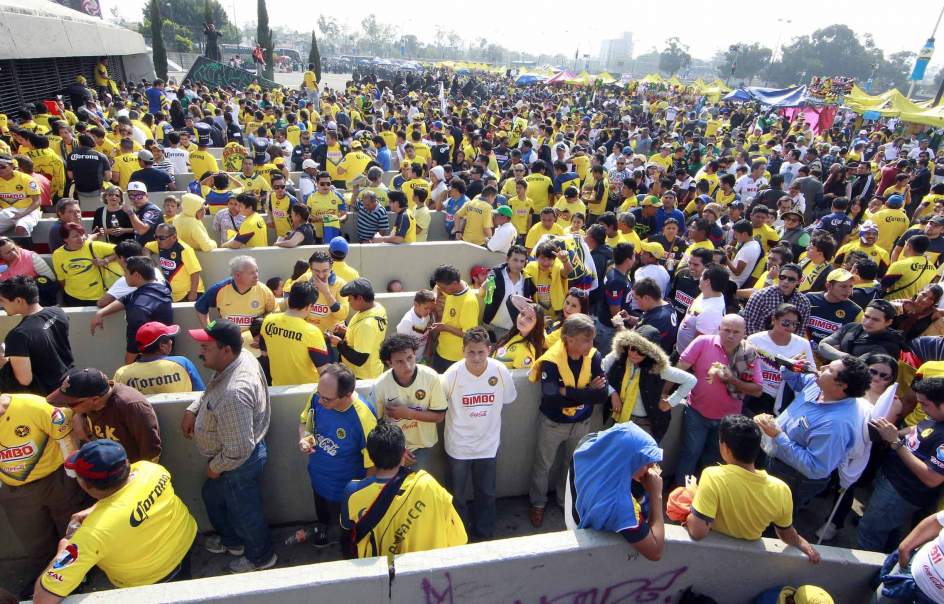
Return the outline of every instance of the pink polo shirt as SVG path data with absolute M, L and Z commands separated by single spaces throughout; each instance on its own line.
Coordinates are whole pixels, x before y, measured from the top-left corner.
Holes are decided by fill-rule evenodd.
M 707 379 L 708 371 L 715 362 L 729 365 L 728 355 L 722 347 L 719 335 L 703 335 L 697 337 L 682 353 L 680 360 L 691 365 L 690 372 L 694 374 L 698 381 L 689 396 L 690 406 L 707 419 L 720 419 L 729 414 L 742 413 L 743 402 L 730 396 L 724 383 L 715 378 L 710 384 Z M 759 357 L 750 367 L 748 372 L 737 377 L 743 381 L 764 384 Z

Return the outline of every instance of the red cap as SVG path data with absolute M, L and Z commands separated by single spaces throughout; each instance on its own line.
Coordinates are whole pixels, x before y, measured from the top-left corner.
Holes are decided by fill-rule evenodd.
M 139 327 L 136 333 L 135 339 L 139 349 L 140 350 L 146 349 L 156 343 L 161 337 L 168 336 L 176 336 L 179 332 L 180 328 L 176 325 L 169 326 L 157 321 L 153 321 L 144 324 Z

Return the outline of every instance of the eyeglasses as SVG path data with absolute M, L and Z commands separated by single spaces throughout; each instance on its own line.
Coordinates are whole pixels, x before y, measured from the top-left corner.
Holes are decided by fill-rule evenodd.
M 892 375 L 889 373 L 882 372 L 874 368 L 870 367 L 868 371 L 871 376 L 880 378 L 880 379 L 888 381 L 892 378 Z
M 793 328 L 797 327 L 799 321 L 784 319 L 779 321 L 780 325 L 786 328 Z
M 782 275 L 778 277 L 780 281 L 789 282 L 798 282 L 799 278 L 798 277 Z

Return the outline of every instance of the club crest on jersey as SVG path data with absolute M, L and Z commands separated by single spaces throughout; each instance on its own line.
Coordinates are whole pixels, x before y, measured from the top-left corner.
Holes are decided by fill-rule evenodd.
M 250 302 L 250 307 L 254 309 L 259 308 L 260 304 L 260 302 L 256 300 L 254 300 Z
M 66 417 L 61 408 L 55 408 L 51 414 L 51 422 L 53 425 L 60 426 L 66 424 Z
M 338 439 L 344 439 L 346 436 L 346 432 L 343 428 L 339 427 L 336 431 L 336 435 Z
M 493 376 L 488 379 L 488 383 L 490 386 L 494 386 L 497 384 L 498 380 L 497 376 Z
M 78 546 L 71 542 L 54 560 L 52 564 L 52 569 L 59 570 L 68 566 L 77 561 L 79 554 Z
M 421 401 L 425 399 L 426 395 L 426 391 L 422 389 L 419 389 L 415 391 L 414 395 L 416 399 L 416 400 Z
M 25 425 L 18 425 L 14 430 L 15 435 L 22 438 L 27 436 L 30 434 L 30 430 L 29 426 Z
M 839 309 L 835 311 L 835 316 L 839 319 L 843 319 L 846 315 L 845 311 L 841 309 Z
M 455 317 L 456 315 L 456 310 L 455 308 L 451 308 L 449 312 L 449 316 L 451 317 Z

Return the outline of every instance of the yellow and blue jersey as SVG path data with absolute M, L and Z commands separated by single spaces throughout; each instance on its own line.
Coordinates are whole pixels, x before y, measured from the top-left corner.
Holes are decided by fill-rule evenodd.
M 195 308 L 198 313 L 209 314 L 210 308 L 217 308 L 221 317 L 239 325 L 244 331 L 248 329 L 253 319 L 275 310 L 276 306 L 275 298 L 270 289 L 264 283 L 258 283 L 245 292 L 236 291 L 234 279 L 230 277 L 214 284 L 195 302 Z
M 145 395 L 199 391 L 203 391 L 206 387 L 195 366 L 188 358 L 181 356 L 165 356 L 146 361 L 140 360 L 119 368 L 114 375 L 114 381 L 134 388 Z
M 376 413 L 370 402 L 362 401 L 357 393 L 353 394 L 352 404 L 344 411 L 328 409 L 319 404 L 319 395 L 315 392 L 300 415 L 301 423 L 308 426 L 314 437 L 313 453 L 308 457 L 308 470 L 313 490 L 320 496 L 330 501 L 340 502 L 347 484 L 352 480 L 358 480 L 366 477 L 366 468 L 374 466 L 366 449 L 366 437 L 377 424 Z

